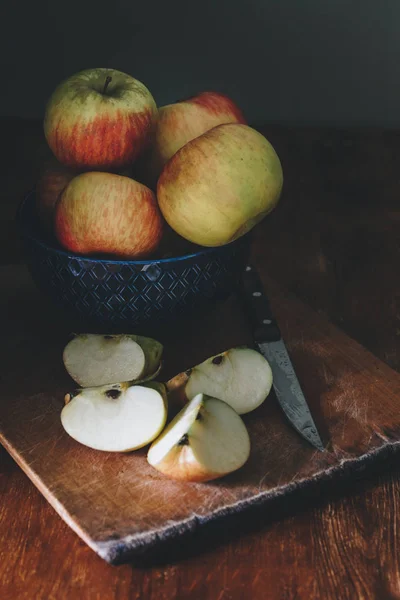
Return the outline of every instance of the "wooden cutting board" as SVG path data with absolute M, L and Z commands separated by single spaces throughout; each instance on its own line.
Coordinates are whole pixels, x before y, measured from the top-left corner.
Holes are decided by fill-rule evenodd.
M 400 376 L 297 299 L 286 294 L 272 281 L 262 276 L 275 314 L 279 322 L 312 412 L 327 449 L 324 453 L 313 450 L 287 423 L 272 393 L 260 409 L 244 417 L 252 440 L 250 460 L 241 470 L 220 480 L 204 484 L 187 484 L 170 481 L 147 465 L 145 449 L 129 454 L 102 453 L 79 445 L 62 430 L 60 416 L 65 392 L 75 387 L 64 370 L 61 357 L 70 329 L 38 293 L 24 267 L 3 267 L 0 274 L 3 285 L 0 306 L 3 317 L 0 362 L 0 441 L 64 520 L 99 556 L 112 563 L 123 562 L 166 544 L 175 542 L 206 524 L 220 523 L 256 506 L 275 511 L 277 497 L 295 498 L 304 487 L 317 491 L 327 481 L 337 482 L 362 465 L 364 470 L 398 449 L 400 438 Z M 164 380 L 213 354 L 238 344 L 251 343 L 250 328 L 234 295 L 201 322 L 187 321 L 172 332 L 160 332 L 161 341 L 165 344 L 165 367 L 162 374 Z

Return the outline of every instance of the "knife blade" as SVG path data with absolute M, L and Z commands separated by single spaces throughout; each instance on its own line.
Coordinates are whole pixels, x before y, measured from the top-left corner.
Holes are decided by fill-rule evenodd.
M 272 313 L 269 302 L 258 274 L 255 268 L 248 264 L 243 274 L 240 290 L 243 302 L 253 329 L 253 338 L 256 346 L 260 352 L 268 361 L 271 367 L 273 375 L 273 387 L 279 404 L 290 423 L 298 433 L 318 450 L 324 451 L 324 447 L 296 374 L 277 322 Z

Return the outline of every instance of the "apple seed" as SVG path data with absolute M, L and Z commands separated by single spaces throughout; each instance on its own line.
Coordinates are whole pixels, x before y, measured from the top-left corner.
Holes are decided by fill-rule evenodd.
M 121 390 L 115 389 L 110 389 L 106 391 L 105 394 L 108 398 L 115 399 L 120 398 L 118 397 L 122 394 Z
M 189 445 L 189 438 L 187 433 L 185 433 L 181 438 L 178 443 L 179 446 L 184 446 Z
M 216 365 L 220 365 L 223 361 L 223 356 L 221 355 L 217 355 L 219 356 L 214 357 L 212 361 L 212 364 Z

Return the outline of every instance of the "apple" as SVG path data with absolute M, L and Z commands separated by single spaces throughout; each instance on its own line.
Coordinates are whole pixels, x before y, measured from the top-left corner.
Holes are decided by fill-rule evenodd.
M 261 405 L 268 396 L 272 387 L 273 377 L 271 368 L 267 360 L 258 351 L 245 347 L 240 347 L 231 349 L 209 358 L 200 364 L 176 376 L 167 382 L 167 389 L 174 404 L 179 406 L 194 398 L 197 394 L 202 393 L 215 397 L 227 403 L 239 414 L 244 414 L 254 410 Z
M 203 482 L 218 478 L 237 470 L 244 465 L 250 455 L 250 439 L 247 429 L 241 418 L 229 405 L 222 401 L 202 394 L 197 394 L 170 423 L 153 443 L 148 451 L 147 458 L 149 464 L 162 473 L 174 479 L 195 482 Z
M 218 92 L 206 91 L 185 100 L 159 108 L 159 116 L 154 140 L 148 152 L 143 156 L 142 167 L 145 177 L 145 182 L 151 186 L 155 184 L 165 164 L 176 152 L 188 142 L 216 126 L 225 123 L 246 123 L 242 112 L 230 98 Z
M 127 383 L 120 383 L 109 386 L 86 388 L 65 396 L 66 404 L 61 413 L 61 422 L 66 432 L 74 439 L 82 444 L 94 449 L 113 452 L 126 452 L 138 449 L 148 444 L 157 437 L 164 427 L 167 419 L 167 401 L 163 384 L 153 383 L 142 385 L 131 385 Z
M 125 381 L 131 382 L 156 377 L 160 370 L 163 347 L 161 343 L 151 338 L 130 334 L 105 335 L 101 334 L 78 334 L 64 347 L 63 358 L 64 366 L 71 377 L 82 387 L 100 386 Z
M 163 234 L 159 247 L 157 249 L 157 258 L 168 258 L 182 256 L 192 254 L 202 249 L 202 248 L 192 243 L 178 235 L 167 223 L 164 223 Z
M 54 217 L 55 205 L 60 195 L 68 184 L 78 173 L 72 169 L 67 167 L 59 162 L 54 157 L 45 162 L 40 172 L 36 189 L 36 210 L 43 229 L 48 233 L 53 233 Z
M 65 249 L 80 254 L 103 254 L 126 258 L 139 258 L 147 256 L 156 249 L 162 237 L 163 221 L 154 194 L 150 189 L 128 177 L 102 172 L 88 172 L 79 175 L 72 180 L 62 194 L 56 206 L 55 221 L 55 233 L 59 242 Z
M 145 148 L 153 136 L 158 113 L 154 99 L 144 84 L 127 74 L 113 69 L 98 68 L 84 70 L 70 77 L 58 85 L 47 103 L 44 121 L 44 131 L 48 144 L 59 161 L 73 168 L 89 170 L 115 170 L 120 169 L 131 163 Z
M 178 234 L 194 243 L 205 246 L 220 246 L 231 242 L 248 232 L 268 214 L 278 203 L 283 183 L 283 177 L 281 163 L 274 149 L 264 136 L 252 128 L 241 124 L 226 124 L 218 126 L 189 142 L 176 153 L 165 166 L 158 181 L 157 188 L 157 196 L 160 208 L 167 222 Z

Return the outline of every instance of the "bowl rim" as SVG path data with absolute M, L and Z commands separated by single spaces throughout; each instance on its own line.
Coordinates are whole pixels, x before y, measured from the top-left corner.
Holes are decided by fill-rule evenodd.
M 197 252 L 168 258 L 153 258 L 139 260 L 131 259 L 118 259 L 93 257 L 70 252 L 49 244 L 33 233 L 24 221 L 22 217 L 25 205 L 37 193 L 34 187 L 23 197 L 18 206 L 15 218 L 19 229 L 23 231 L 23 235 L 41 246 L 45 249 L 63 256 L 69 259 L 99 263 L 137 265 L 148 265 L 160 263 L 166 264 L 173 262 L 188 260 L 217 252 L 225 251 L 231 248 L 248 242 L 252 232 L 250 231 L 244 235 L 229 243 L 221 246 L 207 247 Z

